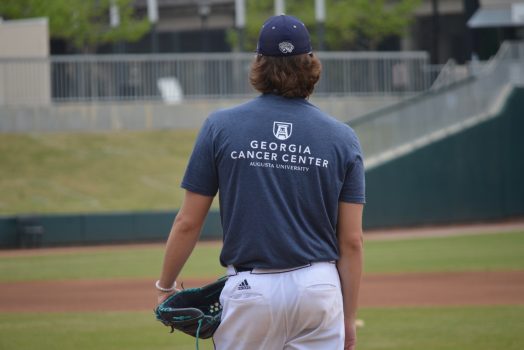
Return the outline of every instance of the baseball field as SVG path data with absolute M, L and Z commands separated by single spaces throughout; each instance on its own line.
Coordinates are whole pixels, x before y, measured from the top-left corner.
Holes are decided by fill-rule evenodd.
M 408 232 L 366 233 L 365 254 L 365 276 L 362 284 L 360 317 L 364 325 L 359 330 L 359 349 L 418 350 L 447 349 L 452 350 L 523 349 L 524 338 L 524 222 L 507 225 L 484 225 Z M 0 350 L 177 349 L 195 349 L 194 339 L 179 333 L 172 334 L 154 319 L 152 310 L 155 302 L 154 281 L 159 275 L 163 251 L 162 244 L 0 251 Z M 30 212 L 49 213 L 60 212 L 169 209 L 181 202 L 182 191 L 177 188 L 197 131 L 178 131 L 77 134 L 0 135 L 0 214 L 12 214 Z M 221 243 L 201 242 L 178 280 L 186 287 L 195 287 L 221 276 L 224 272 L 217 262 Z M 200 349 L 213 349 L 212 342 L 200 341 Z
M 367 233 L 365 246 L 365 275 L 362 286 L 360 318 L 364 323 L 359 329 L 359 349 L 432 350 L 522 349 L 524 339 L 524 223 L 518 222 L 510 225 L 488 227 L 480 226 L 467 230 L 449 228 L 443 231 L 414 231 L 410 234 L 389 234 Z M 159 272 L 163 249 L 162 244 L 0 251 L 0 349 L 51 349 L 100 350 L 119 349 L 195 349 L 195 339 L 179 333 L 170 334 L 168 329 L 155 320 L 152 312 L 155 296 L 153 284 Z M 219 242 L 201 242 L 178 280 L 188 287 L 194 287 L 222 275 L 224 271 L 218 264 Z M 213 349 L 212 341 L 202 340 L 199 349 Z

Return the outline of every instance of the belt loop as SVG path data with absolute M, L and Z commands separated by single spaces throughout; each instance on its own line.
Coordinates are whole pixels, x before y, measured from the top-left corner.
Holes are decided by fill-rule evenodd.
M 229 276 L 233 276 L 238 275 L 238 272 L 233 265 L 228 265 L 227 268 L 227 275 Z

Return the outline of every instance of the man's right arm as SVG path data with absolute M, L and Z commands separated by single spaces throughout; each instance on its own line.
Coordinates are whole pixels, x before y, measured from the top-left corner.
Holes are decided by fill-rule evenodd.
M 363 258 L 363 243 L 362 222 L 363 204 L 359 204 L 343 202 L 339 202 L 339 211 L 337 228 L 337 232 L 340 258 L 337 263 L 337 267 L 341 282 L 343 298 L 345 327 L 346 336 L 344 350 L 354 350 L 356 343 L 356 328 L 355 324 L 358 305 L 358 297 L 362 272 Z
M 169 289 L 174 283 L 182 268 L 186 262 L 194 248 L 197 242 L 206 217 L 213 200 L 213 196 L 206 196 L 188 191 L 186 191 L 183 203 L 175 219 L 169 236 L 166 245 L 163 266 L 161 275 L 159 282 L 160 287 Z M 164 300 L 171 294 L 162 292 L 158 292 L 158 304 Z

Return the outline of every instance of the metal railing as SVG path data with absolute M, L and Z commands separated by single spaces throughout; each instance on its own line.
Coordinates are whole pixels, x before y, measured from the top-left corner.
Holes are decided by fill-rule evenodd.
M 160 100 L 176 102 L 182 99 L 225 98 L 251 95 L 255 93 L 248 80 L 248 76 L 253 54 L 226 53 L 222 54 L 175 54 L 129 55 L 55 56 L 45 59 L 0 59 L 0 105 L 42 104 L 84 101 Z M 317 54 L 322 61 L 323 73 L 314 93 L 318 95 L 374 95 L 411 94 L 426 91 L 431 85 L 436 75 L 428 71 L 428 54 L 424 52 L 321 52 Z
M 492 116 L 496 108 L 500 106 L 512 85 L 524 85 L 524 43 L 512 43 L 506 42 L 501 47 L 497 55 L 481 67 L 476 74 L 455 83 L 446 89 L 442 89 L 443 83 L 435 90 L 431 90 L 413 98 L 405 100 L 399 104 L 360 117 L 350 123 L 360 137 L 366 158 L 366 167 L 370 168 L 444 136 Z
M 437 90 L 457 83 L 468 78 L 469 76 L 473 75 L 474 71 L 473 66 L 476 67 L 477 63 L 475 63 L 468 65 L 458 65 L 452 58 L 444 65 L 433 65 L 429 67 L 431 73 L 435 78 L 431 86 L 430 90 Z

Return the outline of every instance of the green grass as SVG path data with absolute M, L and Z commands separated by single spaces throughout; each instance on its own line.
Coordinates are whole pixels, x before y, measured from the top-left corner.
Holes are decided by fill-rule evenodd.
M 524 270 L 524 231 L 512 233 L 470 235 L 447 237 L 421 238 L 393 241 L 370 241 L 365 243 L 365 273 L 389 273 L 412 272 L 504 270 Z M 159 273 L 163 256 L 163 246 L 145 248 L 131 247 L 124 249 L 105 249 L 72 253 L 60 253 L 38 256 L 0 257 L 0 281 L 6 281 L 103 278 L 156 278 Z M 220 245 L 199 244 L 184 269 L 181 278 L 217 277 L 224 273 L 218 262 Z
M 153 312 L 150 312 L 123 312 L 101 313 L 52 313 L 26 314 L 0 313 L 0 350 L 72 350 L 111 350 L 152 350 L 195 350 L 195 339 L 180 333 L 169 334 L 170 329 L 164 326 L 154 319 Z M 203 339 L 200 343 L 200 350 L 206 350 L 213 349 L 212 341 Z
M 109 248 L 88 252 L 72 252 L 38 256 L 0 257 L 0 281 L 49 280 L 88 279 L 113 278 L 157 278 L 160 272 L 164 251 L 163 246 L 146 248 L 132 247 L 128 249 L 113 249 Z M 218 277 L 224 274 L 224 269 L 218 264 L 219 244 L 199 244 L 193 253 L 185 267 L 181 276 L 182 281 L 185 277 L 193 278 L 203 278 Z
M 496 350 L 500 349 L 509 350 L 521 350 L 524 343 L 524 306 L 519 306 L 462 307 L 406 308 L 377 309 L 371 308 L 361 310 L 359 317 L 365 321 L 365 327 L 361 329 L 358 335 L 359 341 L 359 350 L 471 350 Z
M 398 273 L 403 272 L 460 271 L 497 270 L 519 270 L 524 269 L 524 231 L 508 233 L 496 234 L 465 235 L 446 237 L 440 237 L 382 241 L 372 241 L 365 243 L 365 270 L 369 273 Z
M 179 186 L 197 132 L 193 130 L 169 131 L 93 133 L 13 134 L 0 134 L 0 214 L 71 212 L 90 212 L 136 210 L 170 209 L 179 207 L 183 193 Z
M 359 316 L 365 321 L 365 327 L 359 330 L 358 336 L 359 350 L 492 350 L 498 349 L 511 350 L 520 350 L 524 341 L 524 317 L 524 306 L 497 306 L 493 307 L 390 308 L 370 308 L 362 309 Z M 168 329 L 156 322 L 151 312 L 121 312 L 119 313 L 86 313 L 10 314 L 0 314 L 0 349 L 38 350 L 93 350 L 140 350 L 161 349 L 191 350 L 195 348 L 194 339 L 181 333 L 169 334 Z M 200 349 L 205 350 L 214 349 L 210 340 L 200 341 Z

